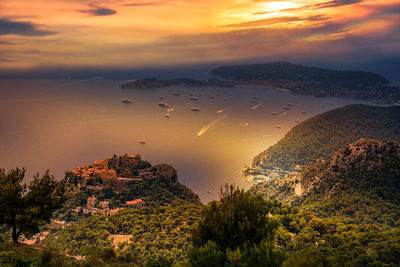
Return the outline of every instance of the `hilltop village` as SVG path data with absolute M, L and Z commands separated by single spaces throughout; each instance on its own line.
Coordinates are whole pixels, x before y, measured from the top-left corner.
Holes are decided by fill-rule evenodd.
M 78 192 L 83 189 L 87 196 L 85 206 L 76 206 L 73 210 L 77 212 L 89 213 L 93 214 L 99 212 L 105 214 L 110 213 L 114 213 L 125 207 L 129 207 L 136 208 L 141 207 L 147 202 L 142 198 L 133 198 L 117 203 L 112 203 L 112 198 L 108 199 L 104 194 L 105 191 L 113 191 L 107 195 L 115 196 L 131 190 L 133 186 L 143 185 L 150 182 L 155 179 L 162 179 L 167 182 L 172 186 L 177 186 L 177 171 L 171 166 L 163 164 L 153 166 L 148 162 L 142 160 L 140 155 L 130 155 L 126 154 L 121 156 L 115 156 L 102 160 L 96 161 L 88 165 L 78 167 L 66 173 L 65 181 L 71 187 L 73 192 Z M 96 197 L 99 195 L 103 197 Z
M 157 165 L 152 167 L 150 163 L 142 160 L 140 155 L 130 155 L 126 154 L 122 156 L 113 156 L 112 158 L 96 161 L 89 165 L 77 167 L 67 174 L 67 180 L 78 187 L 85 186 L 92 189 L 99 190 L 108 185 L 112 186 L 114 190 L 119 191 L 127 187 L 133 182 L 139 182 L 147 179 L 151 179 L 157 177 L 168 179 L 175 183 L 177 182 L 177 174 L 175 169 L 171 166 L 165 164 Z

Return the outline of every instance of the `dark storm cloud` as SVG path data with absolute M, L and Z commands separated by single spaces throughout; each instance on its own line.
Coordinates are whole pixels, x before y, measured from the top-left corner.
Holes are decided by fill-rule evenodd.
M 94 16 L 107 16 L 116 14 L 116 11 L 112 9 L 98 6 L 94 5 L 90 5 L 91 7 L 91 9 L 85 10 L 81 10 L 81 12 L 90 14 Z
M 0 18 L 0 35 L 4 35 L 13 34 L 27 36 L 43 36 L 55 34 L 57 33 L 53 31 L 42 30 L 39 30 L 36 25 L 30 22 L 22 21 L 15 21 L 5 18 Z

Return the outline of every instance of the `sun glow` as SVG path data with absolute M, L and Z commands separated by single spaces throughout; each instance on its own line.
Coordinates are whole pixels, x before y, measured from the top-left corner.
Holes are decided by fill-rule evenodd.
M 274 12 L 283 10 L 287 9 L 296 8 L 300 7 L 302 5 L 297 4 L 290 1 L 273 1 L 275 2 L 271 2 L 261 3 L 259 4 L 259 8 L 261 8 L 266 12 Z

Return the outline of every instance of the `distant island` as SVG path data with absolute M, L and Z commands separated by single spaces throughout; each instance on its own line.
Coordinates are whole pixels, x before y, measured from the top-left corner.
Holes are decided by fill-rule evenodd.
M 272 62 L 264 64 L 239 65 L 223 66 L 213 69 L 210 74 L 221 79 L 212 78 L 207 80 L 185 79 L 179 79 L 159 80 L 155 78 L 151 78 L 141 79 L 121 84 L 119 87 L 123 89 L 133 88 L 131 89 L 157 88 L 171 86 L 214 87 L 247 87 L 256 86 L 265 88 L 286 89 L 294 93 L 310 95 L 321 97 L 348 97 L 372 101 L 376 103 L 389 104 L 400 102 L 400 88 L 389 85 L 389 81 L 380 75 L 368 72 L 358 71 L 342 71 L 316 67 L 311 67 L 285 62 Z

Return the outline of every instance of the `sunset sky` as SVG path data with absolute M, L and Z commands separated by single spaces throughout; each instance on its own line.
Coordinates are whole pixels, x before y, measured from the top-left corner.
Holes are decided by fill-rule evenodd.
M 252 0 L 203 0 L 199 1 L 187 0 L 114 0 L 96 1 L 74 0 L 0 0 L 0 70 L 25 70 L 56 67 L 73 68 L 107 67 L 124 68 L 179 66 L 212 63 L 236 62 L 258 60 L 292 60 L 322 58 L 339 61 L 344 60 L 368 60 L 400 55 L 400 0 L 296 0 L 274 1 Z

